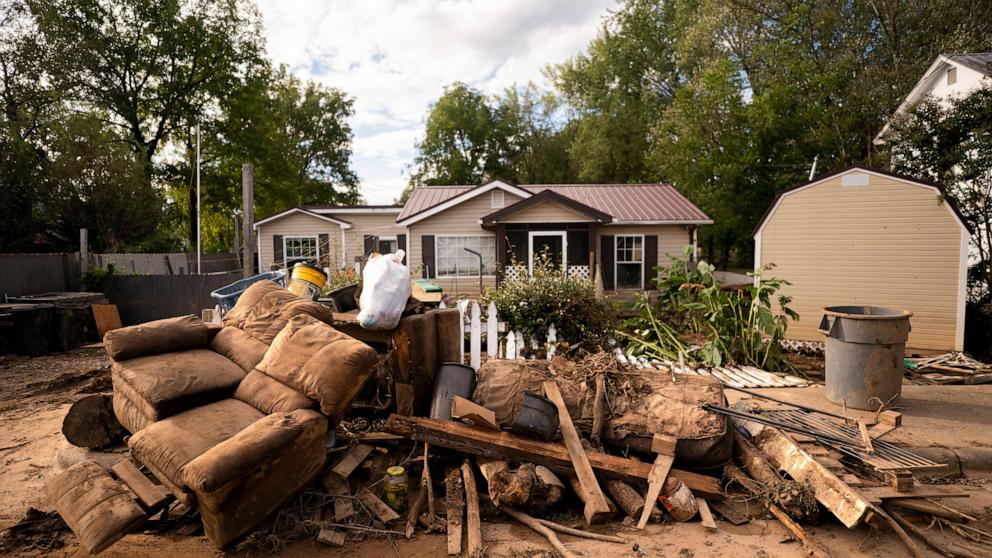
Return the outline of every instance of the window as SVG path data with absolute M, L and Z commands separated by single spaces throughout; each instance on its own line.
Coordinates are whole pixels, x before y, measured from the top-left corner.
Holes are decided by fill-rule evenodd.
M 957 80 L 957 67 L 952 67 L 947 70 L 947 74 L 946 81 L 948 86 L 956 84 Z
M 643 289 L 643 236 L 619 236 L 615 237 L 616 247 L 615 257 L 616 279 L 616 289 Z
M 317 236 L 287 236 L 283 238 L 284 246 L 284 257 L 286 267 L 290 267 L 296 263 L 303 261 L 319 260 L 319 245 Z
M 381 254 L 395 253 L 398 247 L 398 242 L 396 238 L 379 238 L 377 244 L 376 251 Z
M 497 209 L 505 207 L 505 195 L 503 190 L 496 189 L 491 192 L 491 208 Z
M 465 250 L 467 248 L 478 252 L 482 255 L 483 275 L 490 276 L 495 275 L 496 263 L 495 236 L 437 236 L 436 241 L 436 264 L 438 277 L 464 277 L 479 276 L 479 257 Z

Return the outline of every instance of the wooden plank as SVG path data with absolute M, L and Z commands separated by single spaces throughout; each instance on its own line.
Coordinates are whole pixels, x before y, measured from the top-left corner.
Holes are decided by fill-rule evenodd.
M 336 531 L 332 529 L 322 528 L 319 533 L 317 538 L 318 542 L 341 548 L 345 544 L 346 536 L 343 532 Z
M 469 454 L 514 461 L 526 461 L 545 466 L 558 473 L 566 475 L 575 475 L 568 451 L 563 445 L 524 438 L 505 432 L 489 431 L 453 421 L 393 415 L 386 422 L 384 429 L 389 432 L 415 440 Z M 647 481 L 652 465 L 643 462 L 612 455 L 588 451 L 587 456 L 594 471 L 606 477 L 637 483 Z M 724 496 L 719 479 L 673 468 L 670 476 L 680 478 L 693 492 L 710 499 L 722 500 Z
M 466 458 L 463 462 L 461 469 L 465 493 L 466 507 L 466 520 L 467 546 L 466 550 L 469 557 L 475 557 L 480 554 L 482 547 L 482 540 L 480 511 L 478 494 L 473 469 L 470 461 Z
M 450 467 L 447 472 L 445 483 L 446 494 L 445 498 L 446 504 L 447 550 L 447 554 L 453 556 L 461 553 L 462 533 L 464 506 L 463 480 L 459 468 Z
M 415 395 L 413 385 L 404 383 L 395 383 L 394 387 L 396 398 L 396 413 L 403 415 L 414 415 L 414 401 Z
M 857 424 L 862 441 L 865 447 L 866 453 L 873 454 L 875 450 L 869 433 L 866 425 L 862 419 L 858 419 Z
M 499 427 L 493 411 L 464 398 L 460 396 L 453 396 L 451 403 L 451 417 L 455 420 L 468 419 L 473 425 L 498 431 Z
M 542 384 L 546 396 L 558 409 L 560 427 L 563 438 L 574 468 L 575 473 L 585 494 L 584 514 L 587 525 L 608 519 L 610 513 L 608 504 L 596 477 L 568 411 L 564 400 L 556 383 L 552 381 L 546 381 Z
M 357 495 L 358 500 L 370 511 L 378 517 L 384 524 L 394 520 L 399 519 L 400 516 L 384 502 L 368 490 L 364 490 Z
M 343 479 L 347 479 L 352 473 L 368 456 L 374 450 L 373 446 L 366 444 L 358 444 L 349 450 L 347 454 L 332 468 L 332 472 L 336 474 Z
M 697 506 L 699 511 L 699 515 L 702 523 L 705 528 L 715 530 L 717 527 L 712 514 L 706 500 L 698 497 L 696 497 Z
M 637 525 L 637 529 L 644 529 L 646 526 L 664 484 L 667 478 L 674 460 L 674 456 L 670 455 L 658 454 L 651 469 L 649 476 L 648 490 L 645 497 L 645 505 Z
M 126 484 L 137 496 L 143 506 L 148 510 L 158 509 L 172 497 L 166 488 L 161 485 L 155 484 L 138 470 L 130 460 L 125 459 L 111 467 L 111 471 L 117 479 Z
M 332 472 L 324 476 L 322 482 L 329 495 L 333 496 L 334 518 L 336 522 L 341 522 L 354 515 L 354 508 L 352 500 L 350 496 L 350 489 L 346 480 Z
M 91 304 L 91 306 L 99 338 L 103 339 L 105 332 L 121 328 L 122 324 L 116 304 Z

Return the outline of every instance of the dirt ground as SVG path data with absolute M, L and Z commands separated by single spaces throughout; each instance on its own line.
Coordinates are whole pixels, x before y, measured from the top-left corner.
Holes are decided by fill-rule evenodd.
M 30 506 L 47 511 L 41 488 L 58 469 L 56 456 L 63 441 L 60 431 L 62 417 L 73 401 L 85 395 L 110 390 L 108 361 L 102 349 L 84 349 L 36 358 L 13 357 L 0 359 L 0 531 L 16 523 Z M 716 530 L 706 530 L 699 522 L 654 524 L 641 532 L 622 522 L 596 527 L 592 530 L 625 538 L 628 542 L 623 545 L 578 539 L 562 534 L 561 539 L 575 553 L 582 556 L 677 557 L 681 558 L 743 556 L 792 558 L 806 555 L 779 523 L 760 518 L 739 527 L 718 519 Z M 345 548 L 328 548 L 311 539 L 289 543 L 278 555 L 290 558 L 309 556 L 376 558 L 395 557 L 414 558 L 445 555 L 445 535 L 418 534 L 412 541 L 398 537 L 368 538 L 352 533 Z M 818 526 L 807 526 L 809 532 L 835 555 L 892 558 L 908 555 L 893 533 L 877 531 L 864 527 L 850 531 L 828 517 Z M 168 558 L 191 558 L 226 555 L 213 548 L 202 534 L 187 536 L 146 532 L 128 535 L 102 554 L 109 557 L 142 556 Z M 543 537 L 502 517 L 483 517 L 483 536 L 488 556 L 520 557 L 553 556 Z M 41 522 L 30 543 L 6 552 L 26 556 L 83 556 L 72 535 Z M 982 517 L 984 526 L 992 524 L 992 491 L 983 479 L 957 481 L 971 497 L 954 502 L 959 509 Z M 247 556 L 272 554 L 268 552 L 240 550 L 226 554 Z

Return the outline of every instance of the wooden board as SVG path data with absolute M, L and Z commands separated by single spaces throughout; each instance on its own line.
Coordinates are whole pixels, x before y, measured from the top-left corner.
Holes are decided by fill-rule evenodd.
M 709 529 L 715 530 L 717 527 L 707 502 L 703 498 L 696 497 L 697 506 L 699 511 L 699 515 L 703 526 Z
M 396 383 L 394 387 L 396 398 L 396 413 L 403 415 L 414 415 L 414 400 L 415 396 L 414 389 L 412 384 Z
M 103 339 L 105 332 L 121 328 L 122 324 L 116 304 L 92 304 L 91 306 L 99 338 Z
M 479 500 L 473 469 L 470 461 L 465 459 L 461 467 L 466 503 L 466 515 L 467 553 L 469 557 L 475 557 L 479 555 L 482 547 L 482 541 L 480 511 Z
M 164 505 L 171 497 L 170 493 L 161 485 L 155 484 L 138 470 L 130 461 L 125 459 L 112 466 L 111 471 L 117 478 L 128 486 L 137 496 L 143 506 L 149 511 L 157 509 Z
M 658 454 L 649 474 L 649 479 L 648 490 L 645 496 L 645 505 L 637 525 L 637 529 L 644 529 L 650 517 L 665 482 L 669 474 L 675 457 L 671 455 Z
M 464 506 L 463 480 L 460 469 L 452 467 L 447 472 L 445 483 L 446 494 L 445 498 L 446 506 L 447 548 L 447 554 L 453 556 L 461 553 L 462 533 Z
M 419 441 L 469 454 L 514 461 L 526 461 L 545 466 L 559 474 L 574 475 L 571 459 L 567 450 L 563 445 L 524 438 L 505 432 L 495 432 L 474 427 L 458 422 L 426 418 L 391 415 L 384 427 L 386 431 Z M 638 483 L 648 480 L 651 468 L 650 464 L 604 453 L 586 452 L 593 471 L 606 477 Z M 670 476 L 679 478 L 695 493 L 711 500 L 723 500 L 724 495 L 719 479 L 673 468 Z
M 357 494 L 357 499 L 371 512 L 376 516 L 384 523 L 399 519 L 400 516 L 384 502 L 376 496 L 371 491 L 365 490 Z
M 493 411 L 464 398 L 460 396 L 453 396 L 451 403 L 451 417 L 455 420 L 467 420 L 476 426 L 498 431 L 499 427 Z
M 560 429 L 574 469 L 574 473 L 579 481 L 585 495 L 584 517 L 588 525 L 609 519 L 610 513 L 608 504 L 596 477 L 568 411 L 564 400 L 556 383 L 552 381 L 544 381 L 543 386 L 546 397 L 558 408 Z
M 318 535 L 317 540 L 322 543 L 337 547 L 344 546 L 346 537 L 344 533 L 330 529 L 322 528 Z
M 336 474 L 343 479 L 347 479 L 352 473 L 368 456 L 374 450 L 373 446 L 365 444 L 358 444 L 350 449 L 344 457 L 333 467 L 332 472 Z

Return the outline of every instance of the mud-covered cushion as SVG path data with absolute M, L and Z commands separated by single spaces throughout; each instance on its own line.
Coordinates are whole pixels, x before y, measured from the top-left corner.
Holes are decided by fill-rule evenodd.
M 108 331 L 104 336 L 105 347 L 110 357 L 117 362 L 144 356 L 205 347 L 209 338 L 207 325 L 198 318 L 191 315 L 158 320 Z
M 274 458 L 290 446 L 303 431 L 306 423 L 312 420 L 327 420 L 314 411 L 306 410 L 299 410 L 289 413 L 276 413 L 268 415 L 253 423 L 230 438 L 212 447 L 186 465 L 182 471 L 182 478 L 186 486 L 197 492 L 214 492 L 245 475 L 260 465 Z
M 362 388 L 370 374 L 377 357 L 376 352 L 366 344 L 336 330 L 330 326 L 306 315 L 292 318 L 274 340 L 257 370 L 303 393 L 319 403 L 322 413 L 330 417 L 332 427 L 338 423 Z
M 184 486 L 181 474 L 184 466 L 214 446 L 230 438 L 264 416 L 261 412 L 249 405 L 235 399 L 225 399 L 220 401 L 192 409 L 149 425 L 129 439 L 128 444 L 133 456 L 158 476 L 178 486 Z
M 290 412 L 299 409 L 313 408 L 317 406 L 317 402 L 309 398 L 303 393 L 281 382 L 258 371 L 251 371 L 239 385 L 233 397 L 249 404 L 264 413 Z
M 263 280 L 253 284 L 241 294 L 235 306 L 224 315 L 223 322 L 225 326 L 239 328 L 252 337 L 268 345 L 283 328 L 289 319 L 298 315 L 308 315 L 328 323 L 332 321 L 331 311 L 328 307 L 316 302 L 301 298 L 271 281 Z
M 45 490 L 48 501 L 62 517 L 78 538 L 82 547 L 92 554 L 98 553 L 115 542 L 145 519 L 146 515 L 134 500 L 126 487 L 118 481 L 113 479 L 106 469 L 94 461 L 87 460 L 76 464 L 62 472 L 47 483 Z
M 112 376 L 115 392 L 119 391 L 126 397 L 151 420 L 159 420 L 199 405 L 230 396 L 246 374 L 238 365 L 219 354 L 207 349 L 189 350 L 135 358 L 121 362 L 115 362 L 112 367 Z
M 213 351 L 225 357 L 239 365 L 246 373 L 251 371 L 261 360 L 268 349 L 268 344 L 262 342 L 249 335 L 244 331 L 235 327 L 225 327 L 218 332 L 210 343 L 209 348 Z

